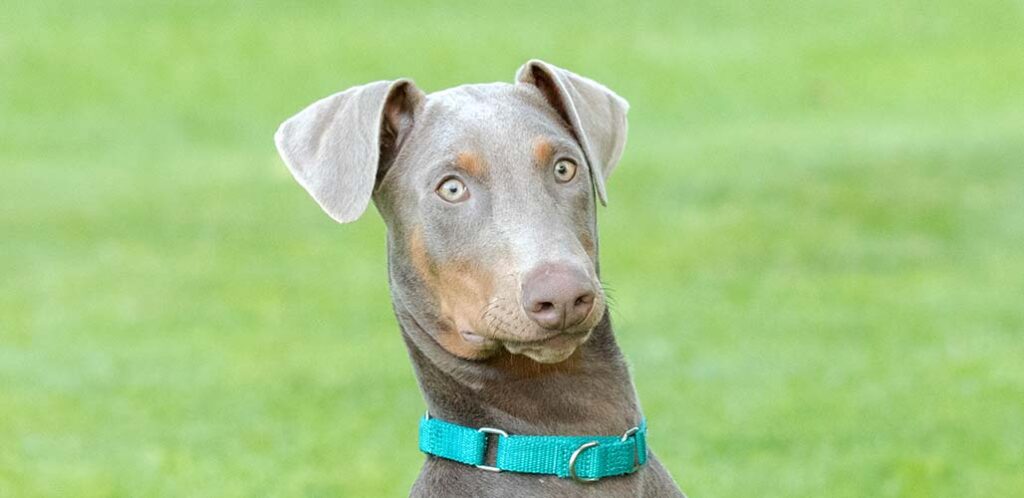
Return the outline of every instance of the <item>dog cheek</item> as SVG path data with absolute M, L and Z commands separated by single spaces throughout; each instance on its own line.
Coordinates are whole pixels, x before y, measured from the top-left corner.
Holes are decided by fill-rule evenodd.
M 437 289 L 442 315 L 452 322 L 457 332 L 467 331 L 478 332 L 486 329 L 483 314 L 493 292 L 493 276 L 484 269 L 472 264 L 459 264 L 442 265 L 438 270 L 439 282 Z
M 445 350 L 454 355 L 461 358 L 471 360 L 480 360 L 488 358 L 498 352 L 500 345 L 495 341 L 484 338 L 480 341 L 471 341 L 466 339 L 460 332 L 453 328 L 441 328 L 435 339 Z

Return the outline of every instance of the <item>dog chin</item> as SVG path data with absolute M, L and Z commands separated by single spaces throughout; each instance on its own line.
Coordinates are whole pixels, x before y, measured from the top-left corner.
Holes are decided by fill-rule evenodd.
M 581 334 L 557 336 L 546 341 L 520 343 L 514 342 L 504 342 L 503 344 L 506 350 L 513 354 L 521 354 L 539 363 L 550 364 L 559 363 L 567 359 L 589 338 L 590 332 Z
M 562 350 L 550 348 L 535 348 L 523 350 L 521 354 L 539 363 L 550 364 L 559 363 L 569 358 L 575 351 L 577 347 L 562 349 Z

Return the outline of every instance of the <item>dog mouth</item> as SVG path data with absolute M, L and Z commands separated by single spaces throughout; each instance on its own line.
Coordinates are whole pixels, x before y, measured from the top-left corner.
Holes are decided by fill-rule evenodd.
M 569 327 L 555 330 L 546 329 L 531 321 L 521 310 L 522 306 L 518 302 L 496 299 L 492 299 L 480 314 L 480 321 L 463 322 L 459 332 L 460 340 L 472 349 L 480 352 L 479 357 L 488 357 L 503 349 L 511 354 L 525 356 L 539 363 L 559 363 L 571 357 L 576 350 L 590 338 L 592 331 L 606 311 L 603 296 L 599 293 L 590 312 L 582 321 Z
M 462 339 L 467 343 L 477 348 L 494 351 L 503 348 L 510 353 L 523 355 L 540 363 L 557 363 L 568 359 L 575 351 L 581 345 L 589 339 L 592 329 L 580 331 L 564 331 L 551 336 L 532 340 L 514 340 L 491 338 L 469 331 L 460 332 Z
M 568 359 L 590 336 L 591 330 L 575 332 L 563 332 L 548 338 L 526 342 L 516 341 L 502 341 L 502 345 L 509 353 L 524 355 L 540 363 L 557 363 Z

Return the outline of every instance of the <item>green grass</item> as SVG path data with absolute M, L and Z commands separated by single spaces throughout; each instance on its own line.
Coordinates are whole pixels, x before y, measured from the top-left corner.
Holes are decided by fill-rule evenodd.
M 332 223 L 291 179 L 273 150 L 271 135 L 280 121 L 318 97 L 363 82 L 409 75 L 427 92 L 466 82 L 510 81 L 519 64 L 536 56 L 605 82 L 632 102 L 630 143 L 609 188 L 611 206 L 601 211 L 603 276 L 614 290 L 613 316 L 652 428 L 652 445 L 686 491 L 695 497 L 1012 496 L 1024 488 L 1024 5 L 1017 1 L 709 2 L 573 3 L 388 2 L 341 5 L 278 2 L 122 1 L 14 2 L 0 20 L 0 496 L 398 496 L 406 494 L 423 458 L 415 449 L 415 420 L 423 408 L 388 302 L 382 222 L 375 212 L 344 228 Z

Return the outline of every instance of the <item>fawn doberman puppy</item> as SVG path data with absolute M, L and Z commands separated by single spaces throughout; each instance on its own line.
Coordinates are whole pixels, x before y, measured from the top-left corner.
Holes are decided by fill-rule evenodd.
M 599 83 L 536 59 L 520 67 L 514 83 L 471 84 L 424 95 L 410 80 L 382 81 L 355 87 L 317 101 L 282 124 L 275 137 L 278 150 L 293 175 L 329 216 L 343 224 L 358 219 L 372 199 L 386 224 L 389 280 L 395 313 L 428 409 L 420 424 L 420 447 L 428 456 L 410 495 L 420 497 L 683 496 L 670 476 L 647 447 L 647 430 L 627 366 L 614 338 L 599 277 L 596 202 L 606 203 L 605 182 L 623 153 L 627 131 L 627 102 Z

